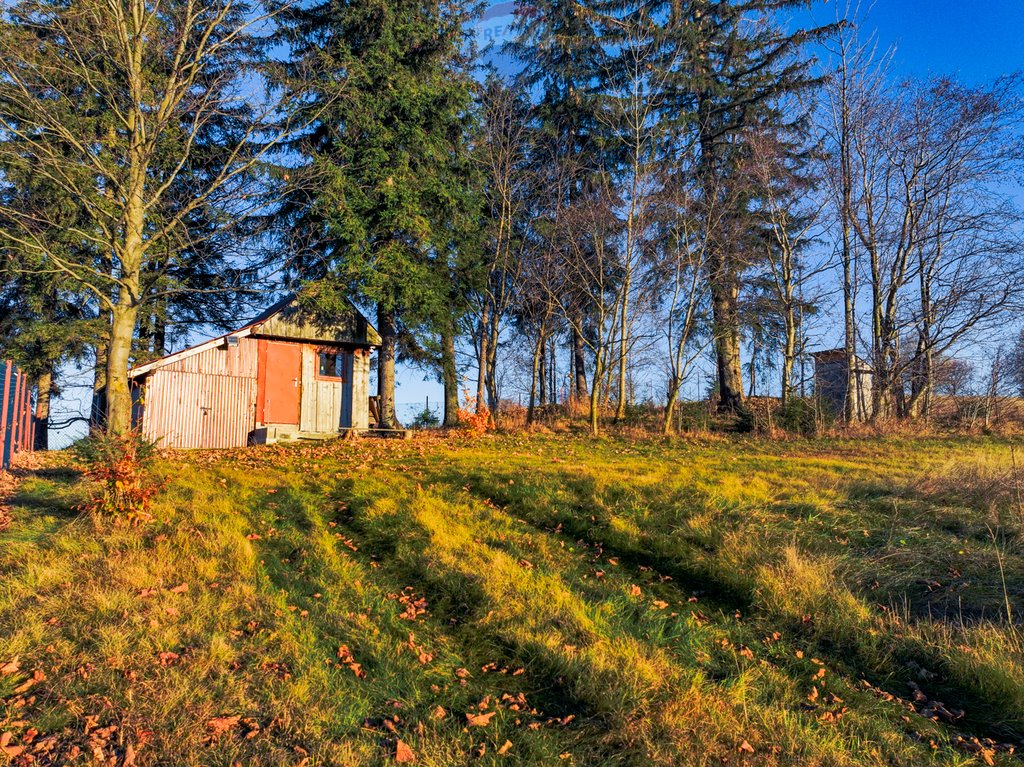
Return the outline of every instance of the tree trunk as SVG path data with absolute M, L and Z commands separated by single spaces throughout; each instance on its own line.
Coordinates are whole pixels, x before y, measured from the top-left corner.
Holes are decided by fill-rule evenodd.
M 166 348 L 166 332 L 167 328 L 165 320 L 161 316 L 157 316 L 154 320 L 153 351 L 159 356 L 163 356 L 167 353 Z
M 386 308 L 383 304 L 377 304 L 377 325 L 382 341 L 378 356 L 378 404 L 381 428 L 396 429 L 401 427 L 396 415 L 395 398 L 395 366 L 397 347 L 397 325 L 394 311 Z
M 34 434 L 33 449 L 37 451 L 45 451 L 49 449 L 48 434 L 51 396 L 54 392 L 53 369 L 47 369 L 37 378 L 37 398 L 34 415 Z
M 488 406 L 491 412 L 492 426 L 499 407 L 497 372 L 497 356 L 500 325 L 500 315 L 496 312 L 492 312 L 487 329 L 488 337 L 486 360 L 486 374 L 487 398 Z
M 719 281 L 714 279 L 711 288 L 716 335 L 715 348 L 716 352 L 719 392 L 719 400 L 718 409 L 720 413 L 734 413 L 742 407 L 744 400 L 740 348 L 740 334 L 737 309 L 738 289 L 732 284 L 715 284 Z
M 670 435 L 674 433 L 673 421 L 680 388 L 680 382 L 675 379 L 669 381 L 668 393 L 663 421 L 663 434 Z
M 548 400 L 549 404 L 558 405 L 559 400 L 558 385 L 557 346 L 555 338 L 550 338 L 548 357 L 550 367 L 549 371 L 548 382 L 549 395 Z
M 792 377 L 796 354 L 797 334 L 796 321 L 792 306 L 788 306 L 787 311 L 787 317 L 783 351 L 782 374 L 782 388 L 781 397 L 783 406 L 788 404 L 794 392 Z
M 621 327 L 620 331 L 621 337 L 620 342 L 618 367 L 617 396 L 617 405 L 615 417 L 616 422 L 620 422 L 625 418 L 628 398 L 627 393 L 627 372 L 629 343 L 628 322 L 628 315 L 632 273 L 629 267 L 629 256 L 628 252 L 626 259 L 627 263 L 619 321 Z
M 541 334 L 534 346 L 532 362 L 531 381 L 531 386 L 526 421 L 527 425 L 531 425 L 534 421 L 538 390 L 538 380 L 542 373 L 543 335 Z
M 441 356 L 444 393 L 444 407 L 443 426 L 449 428 L 459 426 L 459 403 L 458 380 L 456 360 L 454 322 L 449 320 L 446 327 L 442 333 L 442 352 Z
M 479 328 L 477 386 L 475 407 L 477 415 L 483 413 L 487 406 L 487 383 L 489 328 L 489 305 L 485 303 L 482 312 Z
M 108 434 L 117 436 L 126 434 L 131 428 L 132 403 L 128 375 L 132 341 L 134 334 L 138 312 L 138 305 L 125 295 L 113 309 L 106 369 L 106 422 L 105 427 Z
M 100 429 L 104 427 L 106 419 L 106 363 L 107 355 L 105 342 L 98 340 L 95 349 L 95 353 L 91 407 L 90 405 L 89 425 L 91 429 Z
M 542 337 L 539 343 L 539 366 L 538 375 L 539 397 L 539 403 L 542 407 L 548 403 L 548 377 L 547 354 L 547 347 L 546 340 Z
M 748 371 L 749 377 L 747 396 L 749 398 L 756 396 L 757 392 L 756 386 L 757 380 L 757 370 L 758 356 L 760 351 L 756 337 L 751 344 L 751 354 Z
M 575 398 L 582 402 L 587 397 L 588 393 L 586 374 L 586 362 L 584 342 L 582 335 L 579 329 L 580 325 L 574 325 L 572 333 L 572 352 L 574 359 L 574 374 Z
M 595 358 L 593 374 L 589 396 L 589 416 L 591 432 L 594 437 L 599 436 L 600 424 L 599 418 L 600 412 L 600 392 L 602 381 L 604 377 L 602 368 L 601 355 L 601 351 L 599 348 L 595 353 Z

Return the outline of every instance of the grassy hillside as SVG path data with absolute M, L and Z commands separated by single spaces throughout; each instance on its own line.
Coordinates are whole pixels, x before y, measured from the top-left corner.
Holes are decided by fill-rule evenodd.
M 0 764 L 275 764 L 828 765 L 1010 764 L 1024 733 L 1024 656 L 1016 622 L 1024 609 L 1024 507 L 1009 443 L 997 440 L 793 442 L 638 442 L 550 437 L 497 437 L 471 441 L 363 442 L 174 456 L 160 463 L 168 482 L 156 501 L 156 522 L 135 529 L 76 512 L 88 489 L 72 466 L 58 462 L 26 473 L 10 504 L 11 522 L 0 539 Z

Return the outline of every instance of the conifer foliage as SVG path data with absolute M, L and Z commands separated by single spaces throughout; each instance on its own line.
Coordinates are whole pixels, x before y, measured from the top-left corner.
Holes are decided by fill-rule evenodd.
M 466 9 L 446 0 L 346 0 L 310 5 L 290 5 L 281 10 L 279 39 L 289 48 L 277 82 L 308 127 L 288 145 L 300 160 L 283 211 L 292 240 L 294 273 L 299 280 L 313 282 L 314 308 L 334 309 L 338 297 L 354 290 L 376 306 L 377 328 L 384 342 L 378 357 L 378 388 L 383 426 L 397 425 L 394 403 L 395 362 L 401 337 L 427 318 L 440 318 L 450 304 L 447 287 L 452 247 L 471 212 L 470 165 L 466 158 L 473 91 L 469 68 Z

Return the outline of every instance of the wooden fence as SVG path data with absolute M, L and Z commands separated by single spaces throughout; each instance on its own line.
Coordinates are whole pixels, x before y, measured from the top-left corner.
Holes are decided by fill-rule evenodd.
M 8 360 L 0 365 L 0 469 L 7 469 L 13 456 L 19 452 L 30 452 L 33 448 L 35 427 L 32 410 L 32 387 L 28 377 L 17 368 Z

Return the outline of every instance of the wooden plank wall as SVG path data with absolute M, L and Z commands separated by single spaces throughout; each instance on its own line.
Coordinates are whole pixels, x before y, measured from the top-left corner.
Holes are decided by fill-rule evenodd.
M 344 390 L 348 385 L 338 381 L 319 379 L 316 375 L 318 346 L 305 344 L 302 353 L 302 387 L 300 417 L 300 430 L 304 432 L 319 433 L 336 432 L 345 425 L 342 420 L 342 405 Z
M 353 353 L 352 374 L 351 379 L 352 383 L 351 396 L 352 407 L 351 412 L 351 424 L 353 428 L 362 430 L 369 429 L 369 377 L 371 352 L 367 349 L 356 349 Z

